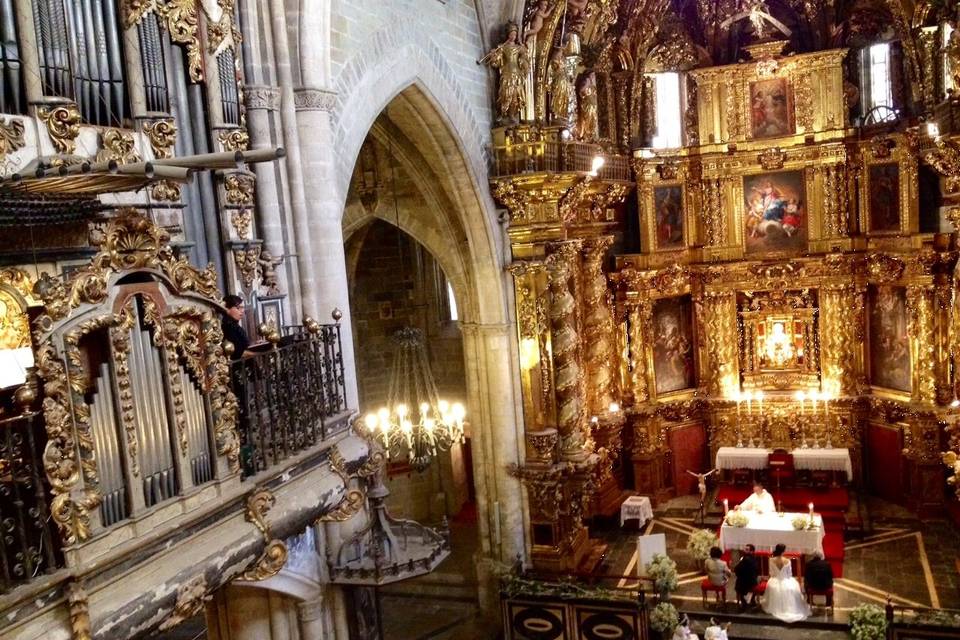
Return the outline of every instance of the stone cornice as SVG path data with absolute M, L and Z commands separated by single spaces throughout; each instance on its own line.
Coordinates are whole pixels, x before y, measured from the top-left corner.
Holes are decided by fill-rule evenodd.
M 337 93 L 331 90 L 303 87 L 294 90 L 294 102 L 296 111 L 325 111 L 329 112 L 333 110 L 336 102 Z
M 251 110 L 264 110 L 275 111 L 279 110 L 281 102 L 281 92 L 279 87 L 269 86 L 246 86 L 244 90 L 247 108 Z

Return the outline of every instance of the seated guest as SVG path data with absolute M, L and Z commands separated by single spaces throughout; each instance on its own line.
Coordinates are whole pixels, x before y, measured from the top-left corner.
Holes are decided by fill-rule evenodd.
M 825 591 L 833 587 L 833 574 L 831 564 L 825 560 L 823 555 L 820 551 L 815 551 L 807 562 L 804 571 L 804 583 L 806 589 L 817 591 Z
M 760 482 L 755 482 L 753 486 L 753 493 L 738 506 L 743 510 L 753 511 L 757 513 L 772 513 L 776 511 L 776 507 L 772 495 L 766 491 Z
M 734 572 L 736 576 L 735 589 L 740 607 L 741 611 L 745 609 L 747 604 L 746 599 L 746 594 L 751 592 L 757 586 L 759 578 L 759 565 L 754 553 L 755 549 L 753 545 L 747 544 L 745 546 L 740 560 L 734 568 Z M 751 596 L 751 605 L 755 604 L 756 597 L 754 593 Z
M 710 549 L 710 556 L 705 562 L 705 569 L 710 583 L 716 586 L 724 586 L 727 582 L 728 577 L 731 575 L 731 571 L 725 562 L 721 559 L 722 555 L 721 549 L 715 546 Z

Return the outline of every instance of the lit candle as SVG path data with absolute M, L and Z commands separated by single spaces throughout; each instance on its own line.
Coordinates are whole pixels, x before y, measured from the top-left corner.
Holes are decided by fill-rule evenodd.
M 750 391 L 748 391 L 744 393 L 747 403 L 747 414 L 751 416 L 752 404 L 752 395 Z
M 805 395 L 803 391 L 796 391 L 795 397 L 799 404 L 799 411 L 801 415 L 804 413 L 804 403 Z
M 728 499 L 725 498 L 723 501 L 724 515 L 727 515 L 729 508 Z
M 811 501 L 808 505 L 809 511 L 809 513 L 811 517 L 812 518 L 814 514 L 814 505 Z
M 609 412 L 611 413 L 615 413 L 619 412 L 620 408 L 619 404 L 616 402 L 611 402 L 608 408 Z
M 818 394 L 817 390 L 812 390 L 810 395 L 812 402 L 812 406 L 814 417 L 817 412 L 817 406 Z
M 764 394 L 762 390 L 758 391 L 757 391 L 756 395 L 758 402 L 758 413 L 762 415 L 762 404 L 764 396 Z

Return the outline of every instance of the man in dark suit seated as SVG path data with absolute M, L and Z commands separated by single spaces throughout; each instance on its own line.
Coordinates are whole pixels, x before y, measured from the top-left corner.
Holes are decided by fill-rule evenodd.
M 819 591 L 825 591 L 833 587 L 833 575 L 832 566 L 824 558 L 823 554 L 819 551 L 815 551 L 807 562 L 804 571 L 804 582 L 806 590 Z
M 746 598 L 746 594 L 751 592 L 758 585 L 759 567 L 758 562 L 754 554 L 755 550 L 753 545 L 748 544 L 744 548 L 742 555 L 734 570 L 736 576 L 735 589 L 741 610 L 745 610 L 747 605 Z M 752 593 L 750 605 L 755 605 L 756 596 Z

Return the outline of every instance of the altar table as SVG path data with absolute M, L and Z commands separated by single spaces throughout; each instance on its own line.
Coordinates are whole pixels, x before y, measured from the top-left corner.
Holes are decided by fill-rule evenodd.
M 724 550 L 741 549 L 748 544 L 753 544 L 758 551 L 771 551 L 779 543 L 786 544 L 786 552 L 809 554 L 815 551 L 823 552 L 822 542 L 825 534 L 822 520 L 819 515 L 814 515 L 815 530 L 793 530 L 792 521 L 797 516 L 810 517 L 805 513 L 767 513 L 761 514 L 745 512 L 750 520 L 746 527 L 738 528 L 723 523 L 720 532 L 719 546 Z
M 643 496 L 630 496 L 621 504 L 620 519 L 620 525 L 623 526 L 625 521 L 629 519 L 639 519 L 641 528 L 647 521 L 653 518 L 653 512 L 649 497 Z
M 799 448 L 791 451 L 794 459 L 794 469 L 801 470 L 844 471 L 849 482 L 853 480 L 852 464 L 848 448 Z M 767 468 L 768 455 L 772 453 L 772 449 L 748 447 L 720 447 L 717 452 L 715 466 L 719 469 L 744 469 L 759 470 Z

